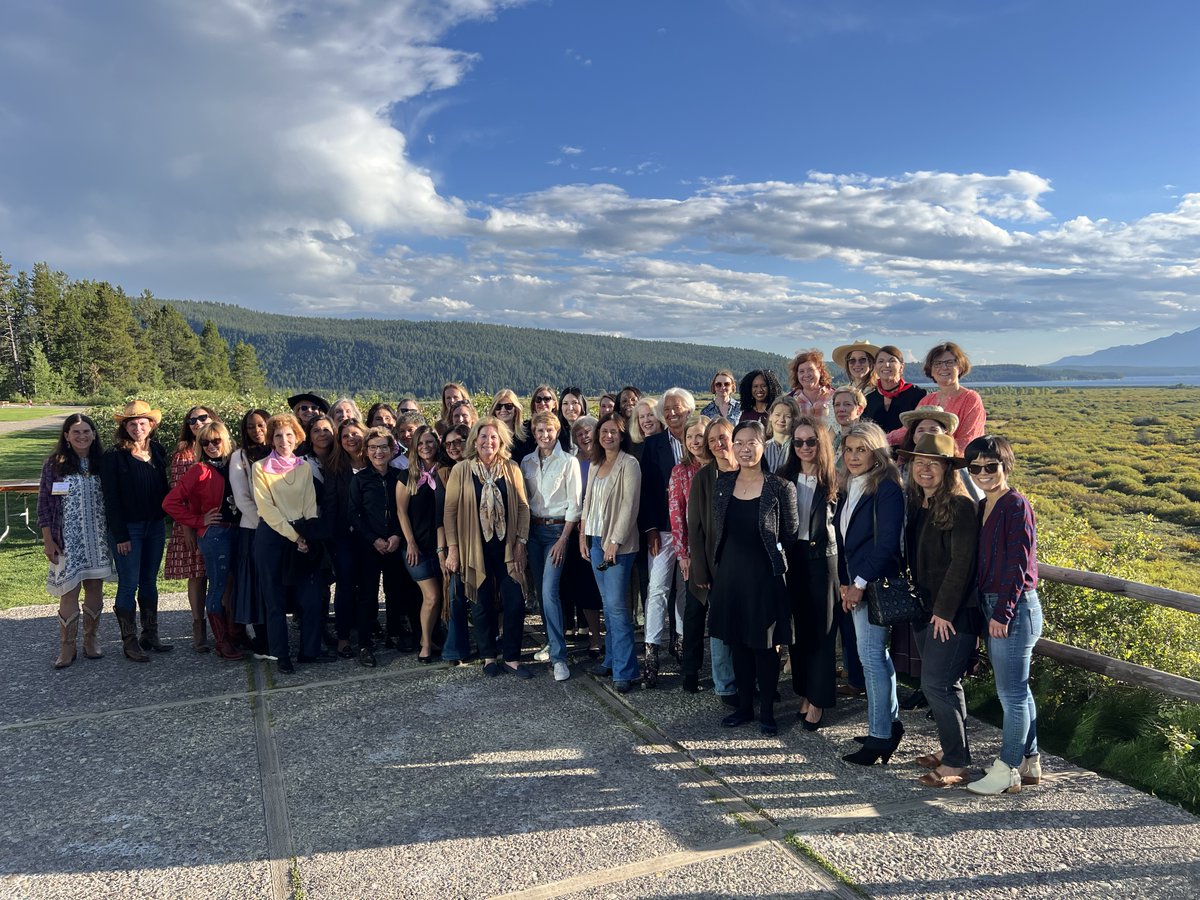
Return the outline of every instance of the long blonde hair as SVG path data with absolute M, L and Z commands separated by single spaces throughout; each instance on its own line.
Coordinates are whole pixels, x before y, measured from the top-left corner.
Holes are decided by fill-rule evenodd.
M 495 418 L 495 409 L 497 404 L 501 402 L 512 403 L 515 408 L 512 429 L 505 426 L 505 430 L 509 432 L 510 437 L 509 441 L 510 445 L 523 443 L 526 439 L 527 435 L 524 425 L 524 408 L 520 398 L 512 389 L 505 388 L 498 391 L 493 398 L 489 411 L 489 415 L 480 417 L 472 429 L 472 437 L 477 433 L 475 429 L 480 423 L 489 418 Z M 470 446 L 474 441 L 469 441 Z M 501 419 L 500 424 L 504 424 Z
M 852 437 L 861 440 L 873 454 L 876 464 L 866 475 L 864 482 L 864 495 L 870 495 L 875 493 L 880 483 L 885 479 L 890 480 L 903 489 L 903 484 L 898 470 L 891 457 L 886 435 L 880 427 L 873 422 L 859 420 L 847 428 L 842 434 L 842 444 L 844 449 L 846 440 Z M 839 491 L 846 492 L 852 476 L 844 467 L 839 474 Z

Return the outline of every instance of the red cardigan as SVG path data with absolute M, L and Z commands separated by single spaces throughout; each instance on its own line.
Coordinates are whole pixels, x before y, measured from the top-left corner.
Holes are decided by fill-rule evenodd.
M 205 534 L 204 516 L 207 511 L 220 508 L 224 497 L 225 481 L 219 472 L 202 462 L 190 467 L 169 492 L 162 503 L 163 510 L 177 523 L 193 528 L 200 538 Z

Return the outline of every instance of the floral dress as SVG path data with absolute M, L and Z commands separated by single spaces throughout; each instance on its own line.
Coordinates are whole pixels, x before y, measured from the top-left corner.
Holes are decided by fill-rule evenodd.
M 104 502 L 99 478 L 88 475 L 89 459 L 80 459 L 81 472 L 52 480 L 68 484 L 66 494 L 53 495 L 49 502 L 62 504 L 57 523 L 61 530 L 52 536 L 61 549 L 58 564 L 50 564 L 46 591 L 51 595 L 59 598 L 75 589 L 85 580 L 99 579 L 115 581 L 115 569 L 108 542 Z
M 166 551 L 163 578 L 168 579 L 180 579 L 204 577 L 206 573 L 202 556 L 198 548 L 190 551 L 182 540 L 182 526 L 175 524 L 172 528 L 169 542 Z M 179 480 L 195 462 L 194 453 L 189 447 L 175 453 L 170 464 L 168 476 L 169 486 L 173 488 Z

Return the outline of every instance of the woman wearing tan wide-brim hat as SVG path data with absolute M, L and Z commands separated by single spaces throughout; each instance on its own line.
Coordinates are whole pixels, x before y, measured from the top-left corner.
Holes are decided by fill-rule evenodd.
M 131 661 L 146 662 L 145 648 L 165 653 L 174 647 L 160 642 L 158 634 L 158 575 L 165 547 L 165 532 L 162 502 L 168 491 L 166 450 L 153 438 L 163 415 L 143 400 L 133 400 L 113 416 L 116 422 L 115 445 L 101 457 L 101 482 L 117 577 L 115 611 L 120 627 L 124 653 Z M 142 635 L 139 643 L 134 615 L 137 603 L 141 606 Z
M 850 385 L 859 389 L 865 394 L 869 394 L 874 388 L 875 380 L 874 364 L 880 348 L 865 340 L 857 340 L 852 343 L 836 347 L 831 354 L 832 361 L 843 370 Z

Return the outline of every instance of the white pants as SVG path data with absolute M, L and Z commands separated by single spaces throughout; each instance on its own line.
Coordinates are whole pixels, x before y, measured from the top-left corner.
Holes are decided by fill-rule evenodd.
M 645 621 L 645 643 L 663 647 L 668 645 L 669 631 L 667 620 L 667 608 L 674 580 L 674 609 L 676 634 L 683 635 L 683 613 L 686 597 L 686 585 L 678 569 L 673 537 L 669 532 L 660 532 L 660 552 L 654 556 L 648 556 L 649 580 Z

